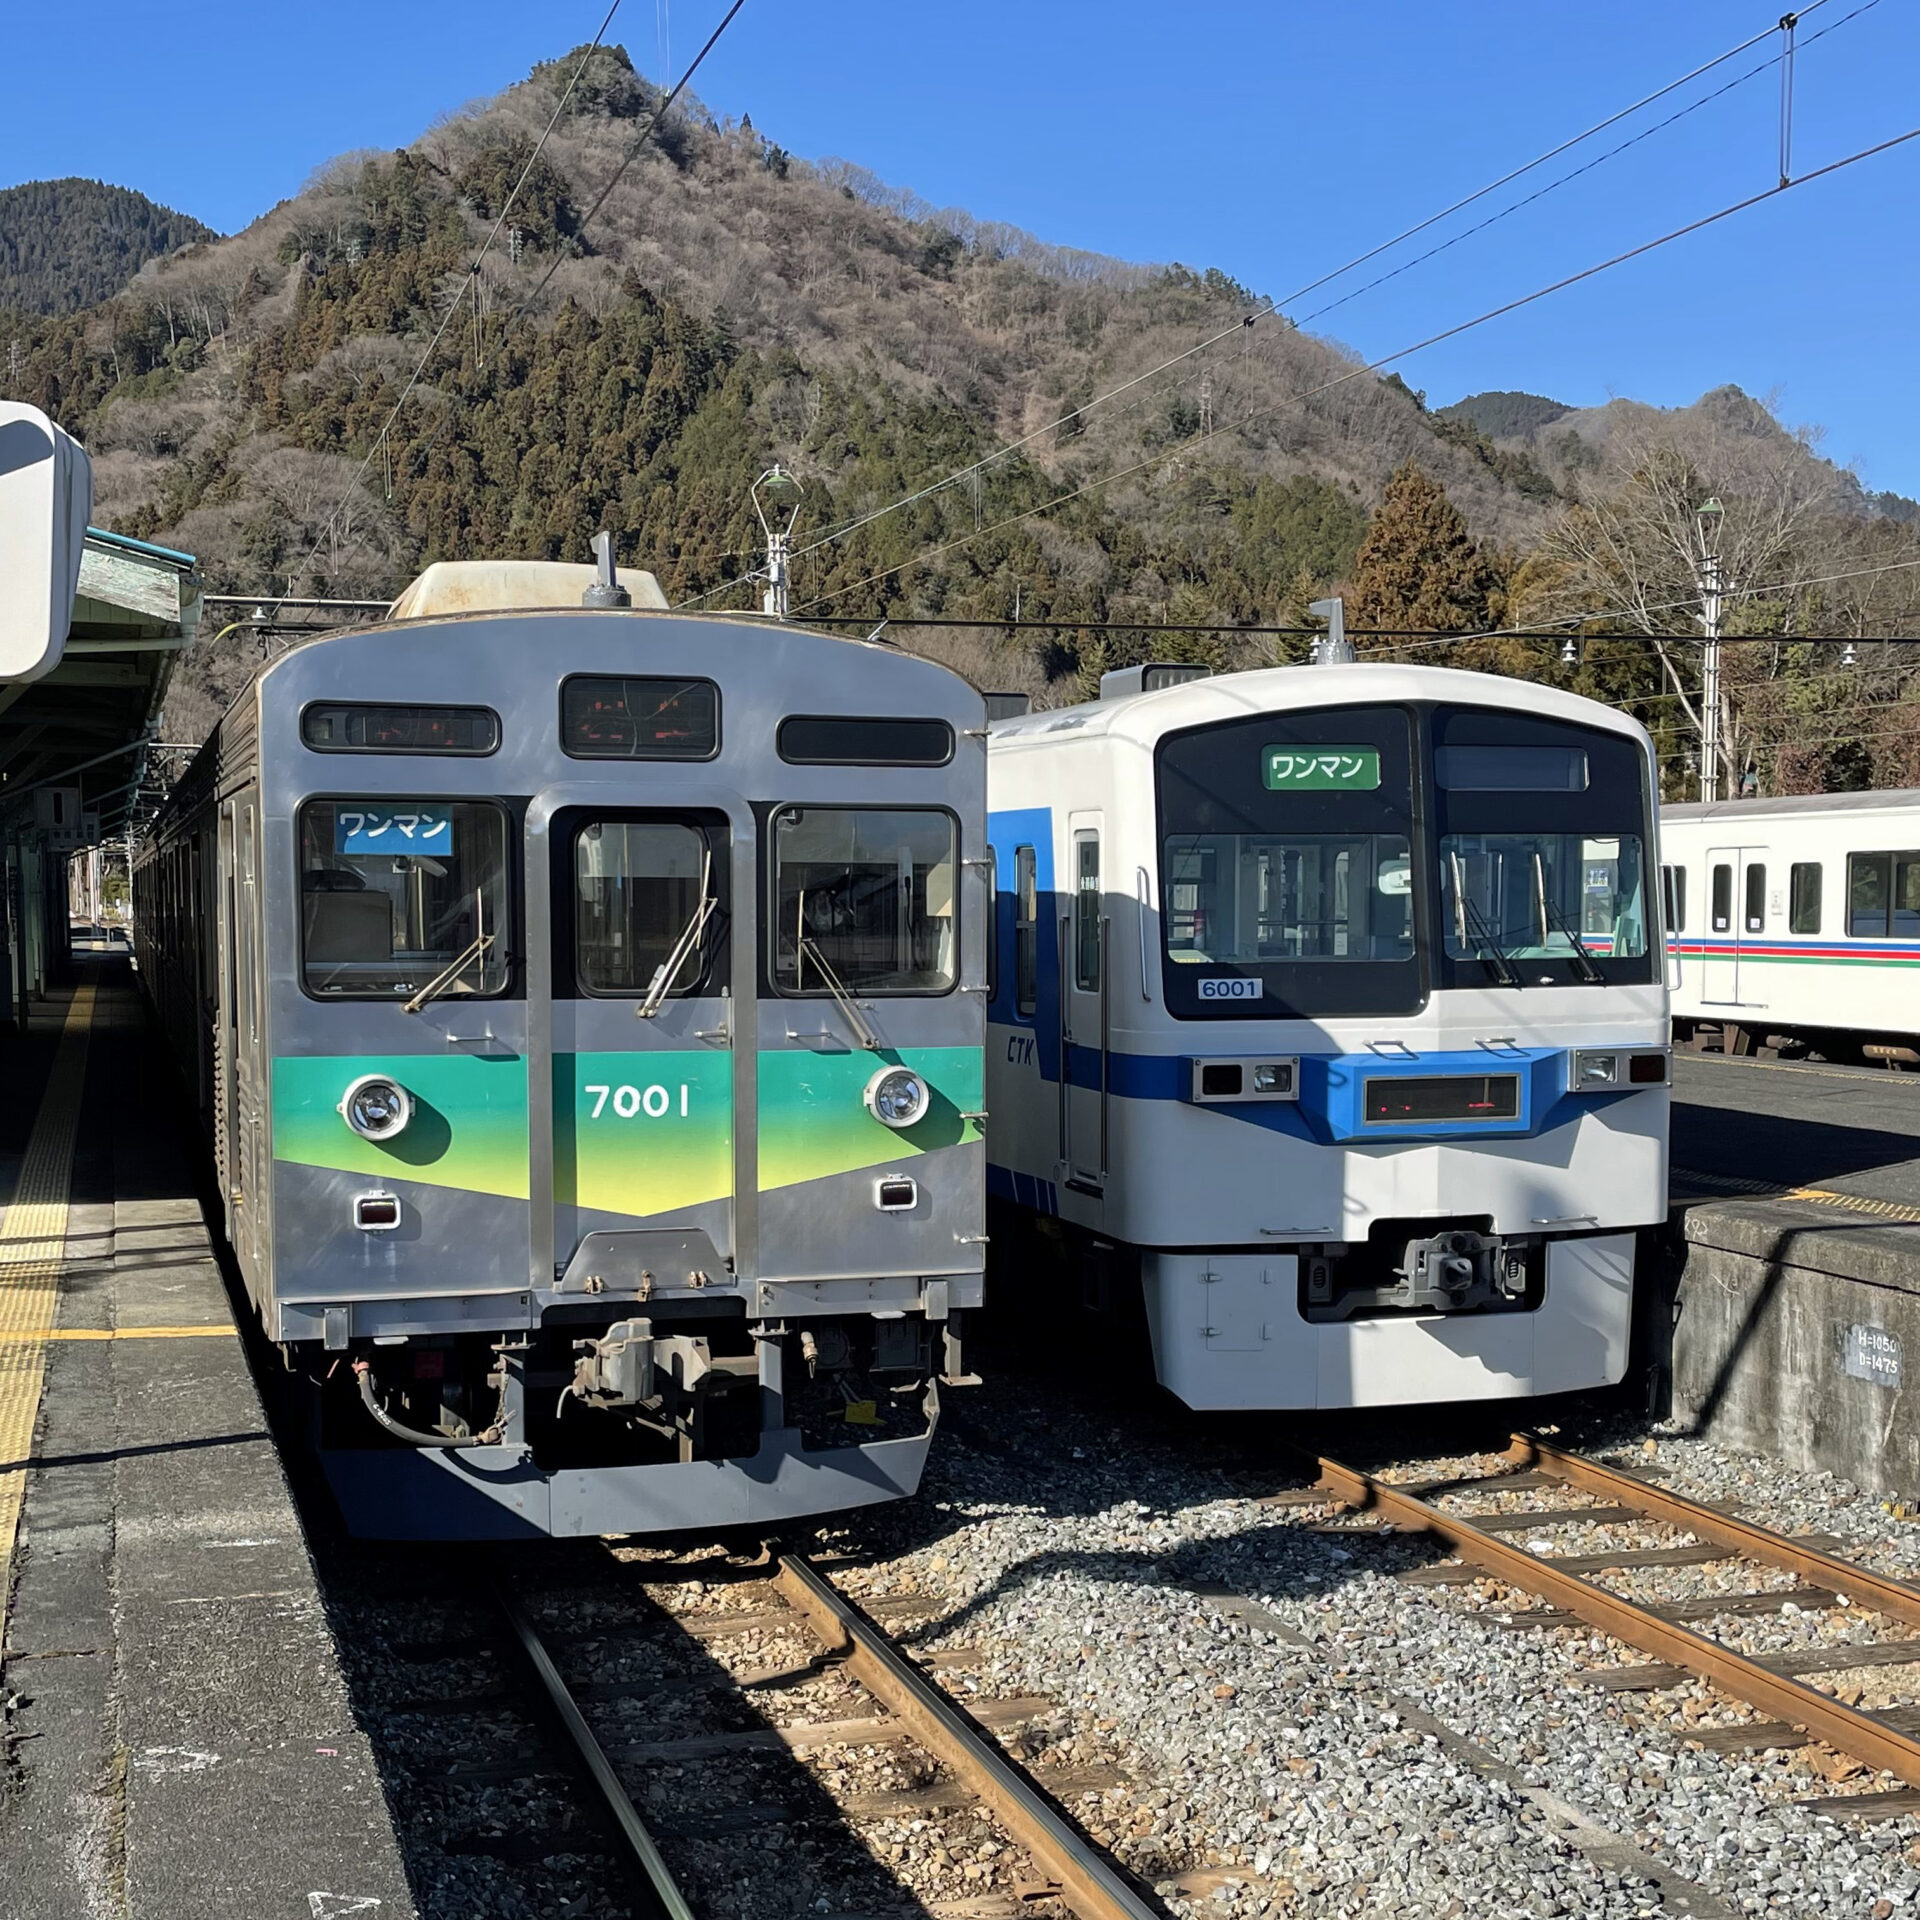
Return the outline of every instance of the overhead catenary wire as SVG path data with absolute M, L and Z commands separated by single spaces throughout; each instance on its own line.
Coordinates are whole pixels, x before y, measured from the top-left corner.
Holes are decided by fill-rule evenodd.
M 1297 318 L 1295 325 L 1304 326 L 1444 253 L 1669 128 L 1741 86 L 1779 66 L 1784 75 L 1791 71 L 1792 49 L 1790 45 L 1624 141 L 1388 271 Z M 1802 43 L 1809 46 L 1879 5 L 1881 0 L 1864 0 L 1852 10 Z M 1789 180 L 1784 158 L 1789 150 L 1783 134 L 1781 182 Z M 1800 16 L 1788 15 L 1788 22 Z
M 1371 261 L 1714 70 L 1780 31 L 1777 21 L 1721 53 L 1394 235 L 1285 295 L 1267 298 L 1229 325 L 1047 423 L 881 507 L 863 511 L 823 531 L 791 554 L 793 562 L 973 477 L 1036 442 L 1244 331 Z M 1424 254 L 1293 323 L 1303 324 L 1416 266 L 1667 127 L 1782 61 L 1778 54 L 1649 129 Z M 751 570 L 677 602 L 683 610 L 749 583 L 758 575 Z M 1805 42 L 1809 45 L 1879 4 L 1879 0 L 1868 0 Z M 1830 0 L 1815 0 L 1793 17 L 1802 20 Z
M 1790 191 L 1897 148 L 1920 137 L 1918 126 L 1840 158 L 1785 183 L 1770 187 L 1500 305 L 1316 385 L 1287 396 L 1278 404 L 1251 409 L 1239 419 L 1182 443 L 1184 450 L 1365 376 L 1643 256 Z M 1102 487 L 1164 463 L 1165 455 L 1158 454 L 1087 481 L 1065 493 L 943 543 L 926 552 L 814 598 L 793 609 L 796 615 L 929 562 L 989 534 L 1054 510 Z

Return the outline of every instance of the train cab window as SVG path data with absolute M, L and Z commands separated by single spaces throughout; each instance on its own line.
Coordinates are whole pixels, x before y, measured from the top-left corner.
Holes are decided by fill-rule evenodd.
M 383 796 L 309 801 L 299 811 L 299 840 L 303 978 L 308 991 L 320 997 L 406 999 L 432 987 L 436 995 L 499 995 L 510 979 L 509 831 L 506 811 L 494 802 L 430 800 Z
M 1849 855 L 1848 931 L 1853 937 L 1920 939 L 1920 852 L 1896 852 Z
M 1101 983 L 1101 935 L 1100 836 L 1091 830 L 1075 833 L 1074 984 L 1081 991 L 1098 991 Z
M 1822 913 L 1822 888 L 1823 866 L 1817 862 L 1793 863 L 1790 873 L 1789 925 L 1792 932 L 1798 934 L 1817 934 L 1821 931 Z
M 1015 849 L 1014 924 L 1015 954 L 1015 1011 L 1022 1016 L 1033 1015 L 1037 1006 L 1038 916 L 1037 866 L 1035 847 L 1026 844 Z
M 806 806 L 781 808 L 773 817 L 770 971 L 776 991 L 791 995 L 835 997 L 839 994 L 945 994 L 956 984 L 957 943 L 956 906 L 958 861 L 955 819 L 946 810 Z
M 1748 863 L 1745 869 L 1744 886 L 1744 928 L 1747 933 L 1761 933 L 1764 929 L 1765 909 L 1766 871 L 1763 863 Z
M 1711 928 L 1716 933 L 1732 931 L 1732 866 L 1726 863 L 1714 864 L 1711 875 Z
M 705 836 L 692 826 L 670 822 L 594 820 L 581 827 L 574 840 L 575 925 L 574 958 L 578 986 L 589 995 L 648 995 L 662 967 L 670 970 L 661 992 L 679 997 L 698 990 L 708 971 L 719 896 L 715 856 Z
M 1416 917 L 1423 890 L 1414 866 L 1413 717 L 1403 709 L 1371 706 L 1283 711 L 1199 727 L 1165 737 L 1157 751 L 1163 992 L 1169 1013 L 1180 1019 L 1262 1019 L 1412 1012 L 1426 995 Z

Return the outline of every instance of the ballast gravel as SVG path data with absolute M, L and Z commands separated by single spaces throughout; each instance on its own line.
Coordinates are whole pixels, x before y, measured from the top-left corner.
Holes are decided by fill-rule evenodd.
M 1644 1916 L 1674 1910 L 1634 1860 L 1695 1885 L 1726 1913 L 1920 1917 L 1920 1819 L 1844 1822 L 1795 1800 L 1899 1785 L 1820 1750 L 1724 1755 L 1686 1744 L 1690 1729 L 1759 1716 L 1698 1684 L 1654 1694 L 1610 1694 L 1575 1684 L 1582 1668 L 1644 1664 L 1650 1657 L 1580 1626 L 1519 1632 L 1502 1621 L 1540 1602 L 1499 1586 L 1423 1588 L 1393 1578 L 1436 1557 L 1421 1539 L 1334 1526 L 1335 1508 L 1259 1503 L 1287 1472 L 1249 1470 L 1247 1432 L 1179 1415 L 1121 1419 L 1095 1405 L 1038 1409 L 1014 1381 L 974 1393 L 937 1444 L 919 1503 L 865 1515 L 836 1538 L 866 1562 L 835 1577 L 854 1596 L 933 1595 L 947 1607 L 937 1624 L 901 1636 L 920 1650 L 970 1646 L 981 1658 L 949 1682 L 984 1697 L 1045 1693 L 1059 1710 L 1025 1735 L 1029 1764 L 1116 1761 L 1134 1783 L 1069 1802 L 1083 1823 L 1133 1869 L 1162 1883 L 1192 1875 L 1169 1904 L 1193 1916 Z M 1561 1437 L 1780 1530 L 1839 1535 L 1847 1553 L 1895 1573 L 1920 1570 L 1920 1526 L 1846 1485 L 1687 1439 L 1597 1425 Z M 1708 1617 L 1698 1628 L 1756 1652 L 1905 1633 L 1884 1619 L 1811 1612 Z M 1717 1564 L 1636 1572 L 1620 1590 L 1663 1602 L 1766 1587 L 1754 1568 Z M 1541 1530 L 1542 1551 L 1585 1551 L 1685 1537 L 1627 1526 Z M 1410 1480 L 1498 1470 L 1495 1457 L 1400 1448 L 1390 1476 Z M 1889 1698 L 1920 1700 L 1920 1666 L 1875 1671 Z M 1496 1764 L 1491 1773 L 1422 1724 L 1427 1715 Z M 1248 1624 L 1220 1595 L 1257 1602 L 1275 1625 Z M 1578 1845 L 1561 1808 L 1586 1821 Z

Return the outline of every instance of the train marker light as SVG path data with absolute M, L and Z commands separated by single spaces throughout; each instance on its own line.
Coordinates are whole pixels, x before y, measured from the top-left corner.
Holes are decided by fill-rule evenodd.
M 930 1105 L 930 1091 L 923 1079 L 911 1069 L 899 1066 L 881 1068 L 868 1082 L 863 1097 L 867 1110 L 882 1123 L 896 1129 L 910 1128 L 924 1117 Z
M 1668 1081 L 1670 1070 L 1668 1056 L 1663 1052 L 1634 1053 L 1630 1058 L 1628 1080 L 1634 1085 L 1661 1085 Z
M 360 1137 L 377 1142 L 389 1141 L 405 1130 L 413 1115 L 414 1102 L 407 1090 L 391 1079 L 381 1075 L 364 1075 L 350 1084 L 337 1108 L 349 1128 Z

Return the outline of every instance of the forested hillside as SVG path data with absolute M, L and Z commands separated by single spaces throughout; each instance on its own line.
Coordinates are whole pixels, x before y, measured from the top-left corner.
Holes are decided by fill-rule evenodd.
M 91 180 L 72 178 L 0 188 L 0 308 L 35 314 L 62 314 L 97 303 L 120 291 L 147 261 L 188 245 L 218 238 L 213 230 L 192 217 L 160 205 L 137 192 Z
M 892 617 L 896 636 L 990 682 L 1070 698 L 1107 664 L 1167 652 L 1233 664 L 1297 654 L 1296 642 L 1195 630 L 1298 624 L 1310 599 L 1344 589 L 1356 628 L 1472 630 L 1590 614 L 1570 663 L 1555 640 L 1492 640 L 1420 655 L 1559 679 L 1631 704 L 1679 745 L 1697 672 L 1691 651 L 1628 637 L 1690 628 L 1692 507 L 1712 492 L 1725 502 L 1731 628 L 1769 635 L 1730 666 L 1732 773 L 1803 784 L 1907 778 L 1904 745 L 1857 721 L 1862 702 L 1906 702 L 1906 673 L 1877 650 L 1845 679 L 1793 634 L 1920 632 L 1920 543 L 1911 524 L 1733 388 L 1674 413 L 1620 403 L 1582 412 L 1525 394 L 1484 395 L 1439 412 L 1396 376 L 1376 378 L 1338 344 L 1301 333 L 1219 272 L 1122 264 L 926 205 L 844 162 L 803 163 L 754 128 L 679 109 L 621 177 L 590 227 L 584 214 L 646 127 L 659 96 L 615 49 L 597 55 L 469 291 L 467 273 L 575 66 L 569 55 L 495 101 L 444 119 L 404 152 L 347 156 L 241 234 L 152 265 L 126 291 L 72 315 L 0 317 L 0 389 L 53 411 L 90 446 L 105 520 L 199 554 L 212 590 L 386 596 L 431 559 L 471 554 L 580 557 L 600 525 L 680 603 L 755 605 L 752 479 L 776 458 L 804 482 L 793 585 L 796 613 Z M 169 737 L 203 725 L 251 667 L 252 652 L 205 649 L 188 664 Z M 1011 623 L 1064 622 L 1036 639 Z M 916 615 L 969 625 L 913 630 Z

